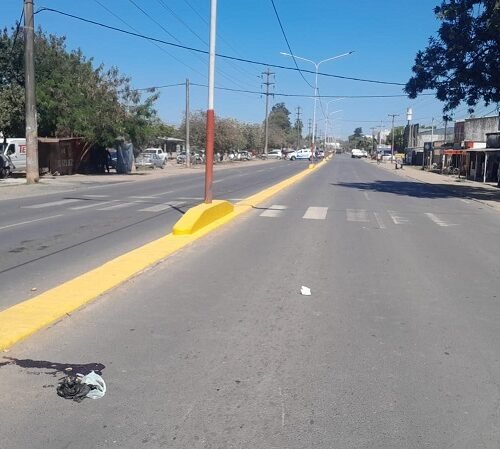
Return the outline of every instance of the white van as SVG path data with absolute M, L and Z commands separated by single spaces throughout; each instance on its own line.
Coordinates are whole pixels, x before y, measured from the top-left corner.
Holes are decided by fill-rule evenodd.
M 13 165 L 12 171 L 26 171 L 26 138 L 7 138 L 5 143 L 0 140 L 1 153 L 9 157 Z
M 352 149 L 351 152 L 351 158 L 361 158 L 363 157 L 363 153 L 362 150 L 358 149 Z

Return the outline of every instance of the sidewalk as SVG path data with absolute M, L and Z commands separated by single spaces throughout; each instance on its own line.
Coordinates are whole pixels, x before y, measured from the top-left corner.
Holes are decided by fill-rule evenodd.
M 375 165 L 380 168 L 402 177 L 433 185 L 446 190 L 456 196 L 467 199 L 480 202 L 500 212 L 500 188 L 488 183 L 482 183 L 458 178 L 454 176 L 424 171 L 418 166 L 404 166 L 404 169 L 400 169 L 396 170 L 393 163 L 386 162 L 378 164 L 373 160 L 366 160 L 366 162 Z
M 176 164 L 175 160 L 169 160 L 164 169 L 153 169 L 139 170 L 130 174 L 117 174 L 114 170 L 110 173 L 96 174 L 79 174 L 60 176 L 53 176 L 51 175 L 41 176 L 39 183 L 27 186 L 24 174 L 10 177 L 6 179 L 0 179 L 0 201 L 5 200 L 19 198 L 36 196 L 53 193 L 69 192 L 84 188 L 91 188 L 100 186 L 106 184 L 113 184 L 144 181 L 160 178 L 168 178 L 188 174 L 203 174 L 205 169 L 205 164 L 200 164 L 194 165 L 188 169 L 182 164 Z M 250 161 L 230 161 L 219 163 L 214 165 L 214 172 L 233 168 L 274 163 L 275 160 L 254 159 Z

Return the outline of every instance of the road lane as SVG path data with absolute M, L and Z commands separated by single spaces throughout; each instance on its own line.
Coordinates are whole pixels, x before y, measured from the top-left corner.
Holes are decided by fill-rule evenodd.
M 174 223 L 191 207 L 203 201 L 204 178 L 202 170 L 198 173 L 133 182 L 116 183 L 88 189 L 84 186 L 79 190 L 42 196 L 21 198 L 0 202 L 3 212 L 0 218 L 0 282 L 2 289 L 0 300 L 0 310 L 37 294 L 89 270 L 111 259 L 169 233 Z M 288 177 L 306 168 L 306 164 L 282 161 L 265 164 L 257 174 L 254 170 L 256 166 L 235 166 L 229 169 L 216 171 L 216 177 L 222 182 L 213 189 L 217 198 L 235 199 L 235 195 L 245 197 Z
M 500 440 L 499 407 L 500 350 L 498 346 L 500 306 L 497 296 L 500 273 L 496 237 L 500 216 L 475 204 L 468 204 L 419 183 L 410 183 L 360 161 L 340 158 L 249 213 L 49 329 L 14 347 L 3 359 L 6 365 L 0 366 L 0 419 L 4 426 L 3 437 L 11 449 L 30 447 L 35 440 L 42 447 L 98 447 L 255 448 L 377 448 L 391 449 L 431 447 L 496 449 Z M 53 386 L 68 367 L 83 371 L 98 366 L 109 385 L 104 399 L 75 404 L 57 397 Z M 322 219 L 304 219 L 310 207 L 329 209 Z M 430 213 L 457 226 L 442 227 L 426 215 Z M 310 286 L 313 296 L 300 296 L 300 285 Z M 364 220 L 348 220 L 348 208 Z

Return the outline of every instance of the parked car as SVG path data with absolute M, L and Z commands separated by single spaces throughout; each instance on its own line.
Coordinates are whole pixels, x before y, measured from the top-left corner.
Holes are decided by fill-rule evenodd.
M 247 151 L 241 151 L 237 153 L 237 159 L 240 160 L 251 160 L 251 154 Z
M 159 156 L 162 160 L 162 161 L 166 161 L 168 157 L 168 156 L 167 152 L 160 148 L 146 148 L 143 152 L 143 154 L 155 154 Z
M 311 160 L 312 158 L 312 153 L 310 149 L 306 148 L 298 150 L 296 150 L 291 152 L 287 154 L 287 158 L 293 161 L 296 160 L 302 160 L 306 159 L 307 160 Z
M 199 164 L 204 163 L 204 157 L 200 153 L 192 152 L 190 154 L 190 162 L 196 164 L 201 163 Z M 186 163 L 186 152 L 181 152 L 181 153 L 177 155 L 176 160 L 177 164 L 182 164 Z
M 363 154 L 361 150 L 359 149 L 352 149 L 351 152 L 351 158 L 362 158 L 363 156 Z
M 267 157 L 270 159 L 281 159 L 283 158 L 283 154 L 281 150 L 282 149 L 273 149 L 269 151 L 268 150 Z
M 165 162 L 159 155 L 155 154 L 147 154 L 141 153 L 136 159 L 136 167 L 155 168 L 159 168 L 163 169 L 165 166 Z

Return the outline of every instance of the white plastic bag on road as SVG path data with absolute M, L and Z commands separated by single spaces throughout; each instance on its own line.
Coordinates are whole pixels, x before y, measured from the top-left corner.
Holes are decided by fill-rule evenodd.
M 87 393 L 86 397 L 94 399 L 102 398 L 106 392 L 106 385 L 104 379 L 93 371 L 92 370 L 89 374 L 84 376 L 80 374 L 78 376 L 81 378 L 81 382 L 94 387 L 94 388 Z
M 311 289 L 305 286 L 302 286 L 300 291 L 302 295 L 306 296 L 310 296 L 311 294 Z

